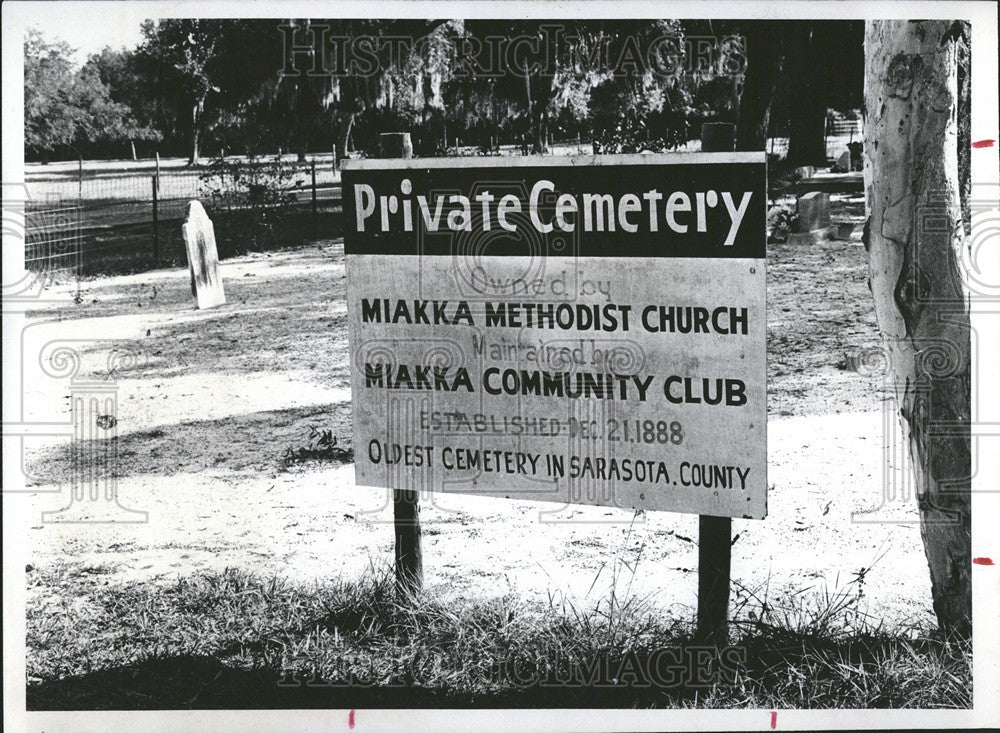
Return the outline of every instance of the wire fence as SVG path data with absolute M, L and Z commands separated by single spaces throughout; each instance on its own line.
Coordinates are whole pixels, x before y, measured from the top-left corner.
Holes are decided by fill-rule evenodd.
M 81 210 L 79 206 L 55 200 L 41 203 L 33 202 L 26 206 L 24 213 L 25 237 L 25 267 L 30 271 L 44 274 L 51 279 L 62 279 L 79 273 L 81 256 L 84 248 L 81 225 Z
M 135 272 L 161 267 L 185 266 L 187 258 L 180 230 L 190 201 L 200 200 L 213 220 L 221 259 L 250 251 L 283 247 L 337 236 L 342 230 L 341 187 L 335 161 L 329 153 L 302 161 L 275 156 L 266 161 L 231 158 L 225 162 L 229 175 L 251 177 L 265 166 L 279 165 L 282 169 L 281 188 L 268 206 L 233 205 L 212 181 L 218 167 L 186 168 L 181 161 L 105 162 L 59 164 L 39 167 L 29 173 L 27 184 L 30 198 L 25 210 L 26 267 L 32 271 L 81 276 Z M 836 120 L 829 125 L 826 138 L 827 159 L 835 160 L 861 139 L 860 121 Z M 592 154 L 593 145 L 581 137 L 550 141 L 550 154 Z M 787 154 L 788 138 L 772 137 L 766 151 L 780 157 Z M 476 155 L 482 152 L 457 140 L 452 155 Z M 499 146 L 493 153 L 516 155 L 523 152 L 516 146 Z M 692 141 L 683 151 L 700 150 L 700 141 Z
M 213 219 L 220 257 L 224 258 L 255 249 L 266 249 L 305 243 L 335 236 L 340 228 L 340 183 L 331 163 L 315 160 L 286 164 L 284 186 L 275 198 L 276 204 L 265 206 L 233 205 L 231 198 L 213 188 L 212 169 L 189 170 L 165 169 L 128 170 L 114 169 L 45 171 L 28 179 L 29 200 L 25 210 L 25 264 L 29 270 L 57 275 L 74 272 L 79 276 L 143 271 L 158 267 L 185 266 L 186 256 L 181 231 L 190 201 L 199 199 Z M 251 175 L 260 164 L 233 160 L 228 170 Z

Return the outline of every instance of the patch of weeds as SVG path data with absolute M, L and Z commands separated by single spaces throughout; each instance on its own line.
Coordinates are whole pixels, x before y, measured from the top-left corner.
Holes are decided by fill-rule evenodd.
M 786 243 L 789 237 L 789 233 L 793 230 L 797 217 L 796 213 L 792 207 L 785 205 L 775 205 L 769 208 L 767 216 L 767 243 Z
M 171 584 L 141 583 L 57 587 L 66 574 L 38 573 L 42 588 L 29 595 L 27 614 L 28 709 L 139 709 L 401 707 L 503 707 L 968 708 L 971 704 L 971 643 L 919 628 L 886 630 L 856 610 L 868 568 L 843 587 L 810 596 L 807 589 L 771 599 L 765 589 L 738 593 L 730 645 L 720 650 L 696 643 L 690 619 L 672 617 L 631 595 L 631 577 L 644 551 L 626 535 L 627 554 L 610 566 L 614 581 L 611 595 L 585 607 L 566 602 L 533 603 L 512 593 L 497 598 L 457 598 L 449 587 L 428 588 L 418 597 L 396 597 L 390 568 L 371 569 L 354 582 L 333 578 L 306 585 L 236 569 L 193 576 Z
M 285 452 L 283 459 L 283 466 L 287 468 L 295 464 L 311 461 L 331 461 L 339 463 L 351 463 L 354 459 L 353 449 L 340 447 L 336 436 L 334 436 L 332 430 L 320 429 L 315 426 L 310 426 L 310 432 L 307 445 L 298 448 L 288 447 Z

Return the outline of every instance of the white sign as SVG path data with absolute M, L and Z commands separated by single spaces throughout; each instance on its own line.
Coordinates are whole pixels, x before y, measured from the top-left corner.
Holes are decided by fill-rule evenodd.
M 343 176 L 356 471 L 358 484 L 752 518 L 766 515 L 765 161 L 761 153 L 683 155 L 348 161 Z

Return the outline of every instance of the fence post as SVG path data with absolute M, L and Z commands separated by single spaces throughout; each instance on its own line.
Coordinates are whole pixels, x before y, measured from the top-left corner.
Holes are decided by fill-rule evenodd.
M 153 243 L 153 256 L 154 268 L 159 266 L 159 242 L 158 219 L 158 195 L 159 181 L 158 172 L 151 177 L 152 193 L 152 221 Z
M 710 643 L 720 648 L 728 644 L 728 609 L 731 573 L 731 549 L 732 519 L 728 517 L 720 517 L 701 515 L 699 521 L 698 603 L 696 635 L 699 641 Z M 735 125 L 727 123 L 707 123 L 702 126 L 702 152 L 731 152 L 735 150 Z
M 82 201 L 83 173 L 83 167 L 82 154 L 78 154 L 78 200 Z
M 313 239 L 316 239 L 318 231 L 318 223 L 317 219 L 318 215 L 317 198 L 316 165 L 315 159 L 311 159 L 311 196 L 312 212 L 311 216 L 312 220 Z

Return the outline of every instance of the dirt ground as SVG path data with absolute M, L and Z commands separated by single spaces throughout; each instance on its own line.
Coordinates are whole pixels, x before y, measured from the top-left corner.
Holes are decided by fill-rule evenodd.
M 304 580 L 355 575 L 392 562 L 391 510 L 384 491 L 355 486 L 352 465 L 317 461 L 285 467 L 285 451 L 308 445 L 311 427 L 328 430 L 350 448 L 350 403 L 343 247 L 339 240 L 313 246 L 228 260 L 221 264 L 229 303 L 209 311 L 194 310 L 186 270 L 176 269 L 85 281 L 74 303 L 75 285 L 53 287 L 54 301 L 30 313 L 22 338 L 25 354 L 49 354 L 67 339 L 81 356 L 75 379 L 117 387 L 118 494 L 121 505 L 148 513 L 147 522 L 126 523 L 138 515 L 115 512 L 110 523 L 42 522 L 41 513 L 67 507 L 73 458 L 67 436 L 32 438 L 26 445 L 26 465 L 31 493 L 17 498 L 30 521 L 27 553 L 32 567 L 64 563 L 100 573 L 107 580 L 168 580 L 197 571 L 235 566 Z M 736 600 L 747 589 L 777 597 L 803 591 L 800 599 L 845 588 L 862 574 L 863 608 L 890 627 L 932 620 L 929 587 L 913 496 L 884 497 L 900 474 L 882 469 L 885 435 L 894 422 L 883 418 L 880 379 L 852 370 L 852 354 L 879 344 L 865 272 L 866 256 L 856 233 L 851 242 L 823 240 L 768 246 L 769 516 L 765 521 L 734 520 L 733 577 Z M 630 511 L 444 494 L 424 502 L 423 517 L 426 584 L 445 593 L 488 595 L 514 591 L 542 602 L 564 599 L 585 606 L 606 596 L 610 583 L 682 617 L 693 614 L 697 582 L 697 517 L 657 512 L 636 516 Z M 26 364 L 24 404 L 26 420 L 68 421 L 72 386 L 66 374 L 51 377 Z M 88 519 L 78 503 L 62 516 Z

